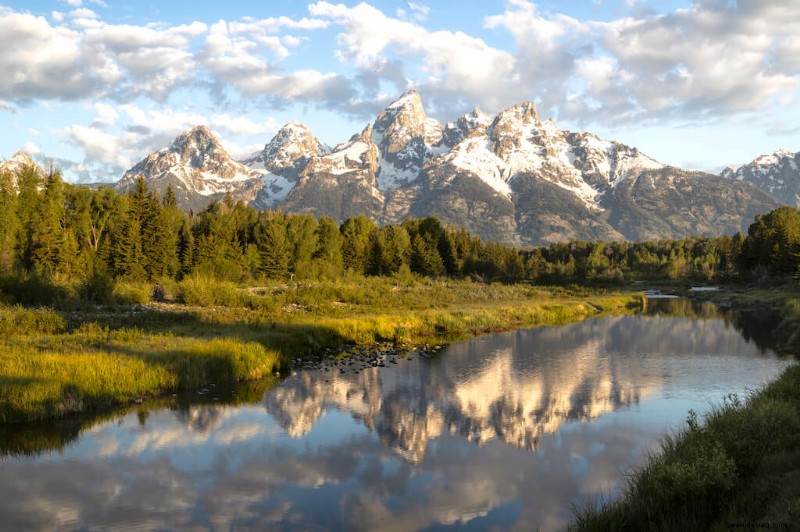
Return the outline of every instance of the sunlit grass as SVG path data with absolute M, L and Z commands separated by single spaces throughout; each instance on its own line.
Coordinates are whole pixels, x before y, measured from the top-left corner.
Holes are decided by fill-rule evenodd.
M 171 303 L 142 305 L 146 295 L 154 292 L 152 283 L 122 283 L 114 286 L 114 300 L 132 303 L 101 306 L 72 304 L 59 311 L 0 306 L 0 422 L 34 420 L 65 416 L 71 413 L 102 410 L 150 395 L 196 388 L 210 382 L 224 383 L 259 379 L 287 366 L 291 358 L 320 356 L 325 349 L 387 341 L 403 345 L 434 340 L 441 343 L 464 336 L 544 324 L 562 323 L 608 312 L 623 312 L 641 303 L 637 297 L 584 289 L 544 288 L 521 285 L 483 285 L 466 281 L 436 280 L 408 277 L 402 279 L 347 276 L 334 282 L 284 283 L 251 287 L 195 276 L 166 287 Z

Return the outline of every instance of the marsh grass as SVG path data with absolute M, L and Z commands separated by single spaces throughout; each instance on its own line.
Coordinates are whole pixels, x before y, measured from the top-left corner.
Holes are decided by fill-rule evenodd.
M 784 479 L 800 478 L 800 364 L 788 368 L 778 379 L 745 402 L 733 395 L 709 412 L 701 424 L 694 412 L 690 412 L 685 430 L 662 439 L 660 453 L 650 456 L 646 465 L 628 476 L 626 492 L 617 500 L 603 507 L 596 505 L 577 511 L 574 528 L 578 530 L 727 530 L 730 523 L 798 523 L 800 486 L 785 483 Z
M 55 311 L 0 305 L 0 422 L 32 421 L 103 410 L 152 395 L 197 388 L 209 382 L 223 383 L 258 380 L 287 368 L 292 358 L 321 356 L 325 349 L 388 342 L 404 345 L 432 341 L 443 343 L 460 337 L 528 326 L 562 323 L 608 312 L 626 312 L 642 303 L 637 297 L 580 289 L 552 289 L 520 285 L 483 285 L 466 281 L 434 280 L 411 277 L 393 279 L 346 276 L 333 282 L 283 283 L 249 288 L 196 275 L 164 287 L 169 303 L 147 303 L 153 290 L 153 284 L 119 283 L 112 290 L 114 304 L 74 303 Z

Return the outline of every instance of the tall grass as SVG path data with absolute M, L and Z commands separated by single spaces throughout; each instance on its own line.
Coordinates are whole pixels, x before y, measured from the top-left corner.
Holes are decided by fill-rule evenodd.
M 97 307 L 93 304 L 55 310 L 0 307 L 0 422 L 41 419 L 64 416 L 73 412 L 101 410 L 149 395 L 197 387 L 210 382 L 221 383 L 259 379 L 285 367 L 292 357 L 317 357 L 327 348 L 387 341 L 402 344 L 429 341 L 444 342 L 460 336 L 580 319 L 607 311 L 624 312 L 637 298 L 594 291 L 537 288 L 529 286 L 483 285 L 467 281 L 433 280 L 410 277 L 392 279 L 345 276 L 333 282 L 275 284 L 257 287 L 242 287 L 196 274 L 165 288 L 172 299 L 182 303 L 141 306 L 152 294 L 153 284 L 118 283 L 113 289 L 114 300 L 137 304 Z
M 660 453 L 651 456 L 645 466 L 635 472 L 628 478 L 626 491 L 620 499 L 603 508 L 587 508 L 577 513 L 575 530 L 695 530 L 726 529 L 726 523 L 739 522 L 761 523 L 796 522 L 800 515 L 800 487 L 791 488 L 780 481 L 786 470 L 800 472 L 800 364 L 788 368 L 780 378 L 745 402 L 732 395 L 704 417 L 704 423 L 700 423 L 695 413 L 690 411 L 685 430 L 663 439 Z M 797 512 L 792 521 L 781 521 L 789 518 L 792 511 Z M 788 500 L 781 494 L 780 490 L 788 490 Z M 778 504 L 764 504 L 771 499 L 777 499 Z M 788 513 L 780 513 L 780 507 L 788 508 Z
M 0 422 L 27 421 L 61 417 L 74 413 L 100 410 L 135 400 L 147 395 L 194 388 L 213 382 L 227 383 L 260 379 L 287 364 L 280 353 L 256 342 L 235 338 L 202 338 L 150 332 L 134 328 L 112 329 L 94 322 L 84 323 L 72 331 L 65 331 L 65 320 L 57 313 L 45 310 L 28 310 L 17 307 L 0 307 Z

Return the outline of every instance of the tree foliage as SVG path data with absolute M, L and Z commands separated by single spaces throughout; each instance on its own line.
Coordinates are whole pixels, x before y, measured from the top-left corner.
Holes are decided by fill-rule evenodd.
M 369 275 L 406 275 L 409 271 L 419 275 L 467 277 L 480 281 L 611 284 L 638 280 L 681 279 L 703 282 L 758 279 L 763 277 L 800 278 L 800 211 L 786 206 L 757 217 L 745 235 L 638 242 L 567 242 L 531 249 L 521 249 L 482 240 L 464 229 L 447 226 L 434 217 L 405 220 L 402 224 L 380 226 L 362 215 L 347 219 L 340 225 L 329 216 L 316 220 L 310 215 L 256 210 L 227 196 L 194 216 L 179 210 L 173 189 L 167 188 L 163 200 L 139 178 L 132 189 L 121 194 L 106 186 L 94 190 L 64 182 L 57 170 L 42 178 L 30 167 L 15 175 L 0 175 L 0 276 L 29 275 L 91 287 L 117 277 L 132 280 L 180 279 L 197 271 L 231 281 L 328 277 L 349 271 Z

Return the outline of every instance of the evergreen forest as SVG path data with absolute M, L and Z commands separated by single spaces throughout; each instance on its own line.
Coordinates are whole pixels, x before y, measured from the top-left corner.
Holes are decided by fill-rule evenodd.
M 345 220 L 341 225 L 327 216 L 318 220 L 309 215 L 257 210 L 227 197 L 198 213 L 183 213 L 171 188 L 161 197 L 140 178 L 133 189 L 120 194 L 106 185 L 96 189 L 64 182 L 58 169 L 41 178 L 32 166 L 15 175 L 0 175 L 0 287 L 9 302 L 44 303 L 60 290 L 77 298 L 106 304 L 116 281 L 156 283 L 195 275 L 242 284 L 276 281 L 334 280 L 345 273 L 370 276 L 416 275 L 431 277 L 469 278 L 478 282 L 615 285 L 644 280 L 688 280 L 707 283 L 797 278 L 800 265 L 800 211 L 786 206 L 757 217 L 745 235 L 690 238 L 649 242 L 593 242 L 577 241 L 524 250 L 482 240 L 461 228 L 445 226 L 435 217 L 405 220 L 402 224 L 381 226 L 362 215 Z

